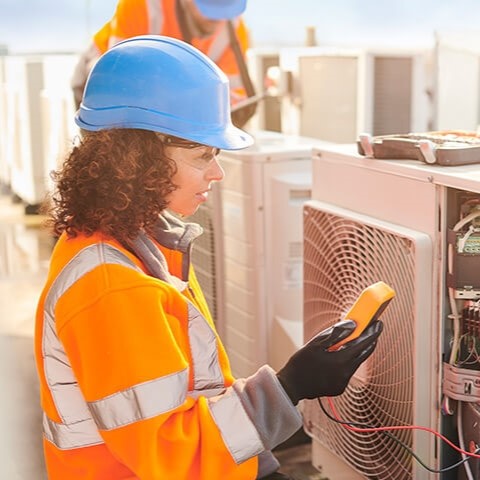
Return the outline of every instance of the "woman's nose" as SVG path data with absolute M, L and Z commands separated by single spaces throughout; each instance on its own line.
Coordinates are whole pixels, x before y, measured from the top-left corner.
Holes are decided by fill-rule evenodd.
M 218 157 L 215 157 L 208 169 L 206 173 L 207 173 L 208 179 L 212 181 L 220 181 L 224 179 L 225 173 L 221 165 L 220 164 Z

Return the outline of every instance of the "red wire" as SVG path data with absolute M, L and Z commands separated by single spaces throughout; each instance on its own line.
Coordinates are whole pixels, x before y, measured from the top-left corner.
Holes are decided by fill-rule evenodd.
M 480 459 L 480 454 L 476 454 L 472 452 L 465 451 L 453 443 L 447 438 L 440 433 L 427 427 L 411 425 L 401 426 L 377 427 L 355 427 L 350 425 L 341 419 L 335 407 L 331 397 L 330 396 L 327 400 L 334 416 L 337 421 L 348 430 L 359 432 L 377 432 L 386 431 L 409 430 L 418 430 L 430 433 L 436 436 L 460 453 L 469 456 Z

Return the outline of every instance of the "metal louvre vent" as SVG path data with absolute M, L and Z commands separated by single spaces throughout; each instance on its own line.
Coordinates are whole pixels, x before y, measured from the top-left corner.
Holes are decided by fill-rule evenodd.
M 417 245 L 414 237 L 367 223 L 361 215 L 359 220 L 320 210 L 320 202 L 310 202 L 304 208 L 304 318 L 305 340 L 342 318 L 362 289 L 380 280 L 395 288 L 396 296 L 382 317 L 385 329 L 375 352 L 356 372 L 344 394 L 332 400 L 343 421 L 377 426 L 411 425 L 415 422 L 416 400 L 420 393 L 415 381 L 416 365 L 415 337 L 418 321 L 415 306 L 419 263 L 418 256 L 424 245 Z M 411 456 L 393 440 L 379 433 L 352 432 L 328 419 L 321 411 L 316 400 L 304 402 L 304 421 L 306 431 L 327 449 L 367 478 L 401 480 L 414 478 Z M 415 442 L 414 435 L 408 430 L 395 432 L 396 437 L 412 449 Z
M 412 58 L 401 58 L 377 56 L 374 61 L 374 89 L 373 135 L 377 135 L 410 133 L 411 129 L 412 107 L 412 85 L 413 63 Z
M 195 214 L 188 218 L 190 221 L 200 224 L 203 228 L 204 232 L 195 242 L 192 252 L 192 262 L 195 269 L 195 273 L 200 284 L 214 322 L 218 320 L 217 298 L 216 275 L 215 239 L 214 234 L 214 224 L 212 216 L 212 207 L 207 203 L 201 205 Z

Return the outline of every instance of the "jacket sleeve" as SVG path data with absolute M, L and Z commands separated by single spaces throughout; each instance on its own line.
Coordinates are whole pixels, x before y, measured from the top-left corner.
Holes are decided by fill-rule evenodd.
M 301 419 L 269 367 L 264 367 L 250 378 L 236 381 L 211 397 L 193 393 L 193 361 L 187 325 L 188 313 L 181 295 L 161 288 L 155 283 L 110 289 L 98 297 L 93 295 L 89 304 L 71 309 L 73 305 L 82 305 L 75 301 L 75 293 L 71 292 L 69 300 L 58 306 L 61 324 L 57 324 L 58 336 L 63 344 L 81 390 L 104 441 L 113 455 L 140 478 L 192 478 L 203 480 L 215 478 L 254 479 L 257 475 L 258 463 L 257 456 L 294 433 L 301 426 Z
M 117 4 L 116 10 L 110 22 L 110 28 L 108 42 L 108 49 L 117 43 L 122 40 L 139 35 L 144 35 L 149 33 L 149 20 L 146 0 L 119 0 Z

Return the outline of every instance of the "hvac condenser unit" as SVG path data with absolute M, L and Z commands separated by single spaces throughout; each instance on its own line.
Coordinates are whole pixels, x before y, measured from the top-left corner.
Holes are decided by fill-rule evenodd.
M 284 96 L 282 104 L 282 131 L 339 143 L 347 143 L 354 142 L 360 133 L 366 132 L 375 135 L 427 131 L 429 124 L 430 110 L 426 69 L 426 55 L 422 52 L 384 51 L 338 49 L 314 47 L 298 51 L 280 51 L 280 67 L 290 72 L 290 93 Z
M 230 359 L 235 376 L 248 376 L 263 364 L 269 363 L 276 369 L 301 345 L 303 338 L 302 309 L 302 205 L 310 198 L 311 180 L 311 151 L 314 140 L 272 132 L 254 131 L 255 145 L 245 150 L 221 153 L 220 162 L 225 171 L 225 179 L 217 185 L 207 204 L 202 206 L 192 219 L 207 227 L 207 231 L 195 245 L 193 261 L 201 283 L 208 286 L 209 303 Z
M 7 131 L 7 157 L 11 170 L 11 185 L 12 191 L 28 204 L 39 204 L 46 193 L 46 179 L 43 154 L 43 135 L 41 119 L 41 106 L 40 93 L 44 86 L 42 63 L 41 57 L 19 56 L 6 56 L 5 61 L 5 76 L 7 99 L 7 114 L 8 118 Z
M 439 130 L 463 129 L 465 130 L 476 131 L 480 124 L 480 32 L 437 32 L 435 44 L 434 67 L 434 129 Z
M 416 426 L 444 433 L 454 444 L 463 441 L 467 449 L 478 442 L 478 410 L 472 405 L 480 400 L 473 379 L 480 377 L 480 362 L 470 341 L 471 356 L 462 350 L 463 359 L 468 356 L 469 375 L 465 375 L 465 365 L 458 375 L 446 368 L 455 331 L 449 295 L 455 281 L 456 301 L 475 303 L 465 316 L 474 315 L 476 303 L 480 297 L 480 285 L 477 274 L 480 257 L 478 226 L 480 214 L 480 173 L 477 165 L 450 167 L 435 166 L 412 160 L 375 160 L 358 156 L 355 145 L 336 145 L 313 150 L 313 180 L 312 199 L 304 206 L 304 318 L 305 340 L 340 318 L 365 286 L 380 280 L 392 285 L 397 295 L 383 315 L 384 329 L 375 352 L 357 371 L 344 394 L 332 400 L 341 420 L 367 426 Z M 391 432 L 406 448 L 393 439 L 378 432 L 352 432 L 327 418 L 315 400 L 303 404 L 305 429 L 312 437 L 312 462 L 329 478 L 354 480 L 359 479 L 392 480 L 463 479 L 458 468 L 450 468 L 441 474 L 432 474 L 408 453 L 408 448 L 428 467 L 434 470 L 451 466 L 462 458 L 436 436 L 418 428 Z M 442 415 L 440 408 L 448 395 L 457 396 L 461 397 L 456 411 Z M 455 242 L 452 230 L 457 236 L 458 259 L 450 262 L 447 252 Z M 480 331 L 480 323 L 472 317 L 465 325 L 475 333 Z M 473 222 L 470 229 L 460 230 L 469 222 Z M 470 464 L 478 470 L 477 460 Z
M 53 92 L 66 98 L 75 56 L 62 55 L 56 56 L 27 56 L 5 56 L 5 89 L 7 100 L 7 135 L 6 142 L 7 158 L 11 171 L 11 183 L 12 191 L 26 203 L 32 205 L 36 205 L 42 201 L 49 187 L 49 172 L 58 159 L 48 159 L 51 136 L 61 134 L 50 129 L 54 126 L 45 120 L 50 120 L 50 113 L 46 111 L 46 103 L 41 95 L 49 95 Z M 71 109 L 65 116 L 73 114 Z
M 248 48 L 246 56 L 249 74 L 255 87 L 257 94 L 265 93 L 266 97 L 259 101 L 255 116 L 250 120 L 249 125 L 253 131 L 263 130 L 280 132 L 282 130 L 281 125 L 281 98 L 268 93 L 271 79 L 269 77 L 279 66 L 279 53 L 278 49 L 261 47 Z
M 4 56 L 0 54 L 0 125 L 3 125 L 0 129 L 0 186 L 10 186 L 10 167 L 7 161 L 7 133 L 6 129 L 7 125 L 7 97 L 5 83 L 5 77 Z
M 59 168 L 64 160 L 68 152 L 72 147 L 75 137 L 79 134 L 79 130 L 74 121 L 75 111 L 74 101 L 69 79 L 78 60 L 78 56 L 73 54 L 49 55 L 43 57 L 44 84 L 45 88 L 40 92 L 41 100 L 41 115 L 43 138 L 43 155 L 48 184 L 47 189 L 51 187 L 49 175 L 51 171 Z

